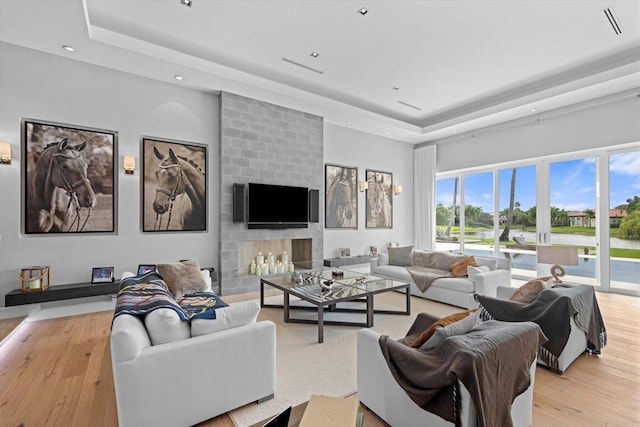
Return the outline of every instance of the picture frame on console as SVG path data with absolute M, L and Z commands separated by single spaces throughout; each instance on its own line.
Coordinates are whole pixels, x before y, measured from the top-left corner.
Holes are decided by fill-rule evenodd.
M 358 229 L 357 171 L 357 167 L 353 167 L 331 164 L 325 164 L 325 228 L 330 229 Z
M 141 136 L 142 161 L 141 218 L 143 232 L 198 232 L 207 230 L 208 206 L 207 177 L 207 145 L 153 137 Z
M 111 283 L 115 281 L 114 274 L 114 267 L 94 267 L 92 270 L 92 276 L 91 283 L 94 284 L 107 283 Z
M 87 127 L 29 118 L 23 118 L 21 122 L 22 156 L 22 221 L 25 234 L 53 235 L 58 234 L 117 233 L 117 174 L 116 172 L 118 132 L 110 130 Z
M 368 184 L 366 199 L 366 228 L 392 228 L 393 224 L 393 177 L 392 173 L 367 169 L 365 177 Z
M 155 264 L 139 264 L 137 272 L 137 276 L 140 276 L 150 272 L 155 272 L 157 268 Z

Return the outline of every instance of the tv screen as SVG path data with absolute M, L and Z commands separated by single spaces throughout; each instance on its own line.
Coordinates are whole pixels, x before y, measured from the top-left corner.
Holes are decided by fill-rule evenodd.
M 248 228 L 304 228 L 308 227 L 308 188 L 265 184 L 249 183 L 248 206 Z

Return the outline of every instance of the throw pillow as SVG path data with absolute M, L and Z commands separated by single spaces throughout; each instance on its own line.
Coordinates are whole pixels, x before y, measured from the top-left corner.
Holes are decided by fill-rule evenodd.
M 151 341 L 152 345 L 157 345 L 190 338 L 190 329 L 189 322 L 181 320 L 178 314 L 175 310 L 166 308 L 159 308 L 147 314 L 144 322 Z
M 459 261 L 458 261 L 451 266 L 451 271 L 454 277 L 461 277 L 467 275 L 467 267 L 469 266 L 474 267 L 478 267 L 474 256 L 469 256 Z
M 529 303 L 536 299 L 543 290 L 551 288 L 554 284 L 553 276 L 548 276 L 546 277 L 538 278 L 530 281 L 521 286 L 511 297 L 510 300 L 525 303 Z
M 492 270 L 497 270 L 498 260 L 494 259 L 484 258 L 480 257 L 476 259 L 476 263 L 480 266 L 487 266 Z
M 421 347 L 435 332 L 437 328 L 442 328 L 467 317 L 478 309 L 455 313 L 450 315 L 442 318 L 436 321 L 428 328 L 413 342 L 411 346 L 415 348 Z
M 200 272 L 200 267 L 197 260 L 193 260 L 167 264 L 157 264 L 156 269 L 166 283 L 173 296 L 177 298 L 185 294 L 207 290 L 207 286 Z
M 419 348 L 423 350 L 431 350 L 439 345 L 447 338 L 452 336 L 465 334 L 473 329 L 477 324 L 479 317 L 479 312 L 474 313 L 469 315 L 462 319 L 441 328 L 436 328 L 434 334 Z
M 413 246 L 405 246 L 407 247 L 388 248 L 389 260 L 389 265 L 406 266 L 413 265 Z
M 223 330 L 250 324 L 255 322 L 260 311 L 260 304 L 256 301 L 243 301 L 216 310 L 216 319 L 202 319 L 196 318 L 191 321 L 191 335 L 194 337 L 217 332 Z
M 481 266 L 476 266 L 478 267 L 471 266 L 467 266 L 467 275 L 471 278 L 479 274 L 491 271 L 489 266 L 485 266 L 483 265 Z

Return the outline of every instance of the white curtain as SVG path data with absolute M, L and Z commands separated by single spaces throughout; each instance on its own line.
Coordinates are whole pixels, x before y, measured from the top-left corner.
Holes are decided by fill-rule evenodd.
M 435 223 L 435 184 L 436 162 L 436 144 L 416 149 L 414 153 L 414 189 L 415 193 L 414 206 L 414 247 L 418 249 L 433 250 L 435 241 L 434 235 Z

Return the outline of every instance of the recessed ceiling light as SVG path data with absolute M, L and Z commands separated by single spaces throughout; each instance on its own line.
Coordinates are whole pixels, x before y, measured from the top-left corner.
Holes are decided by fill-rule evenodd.
M 191 0 L 180 0 L 180 4 L 190 7 L 192 6 L 193 1 Z
M 459 132 L 456 130 L 451 131 L 454 133 L 455 133 Z
M 317 58 L 319 55 L 319 53 L 314 51 L 312 52 L 311 52 L 310 56 L 314 57 L 312 58 Z
M 62 48 L 69 52 L 73 52 L 76 50 L 72 47 L 67 45 L 63 45 Z
M 534 108 L 530 109 L 530 112 L 534 112 L 538 111 Z
M 399 86 L 393 86 L 393 88 L 392 89 L 396 91 L 399 90 Z
M 367 9 L 364 7 L 363 7 L 356 12 L 364 16 L 365 15 L 368 13 L 368 9 Z
M 351 121 L 347 121 L 347 125 L 351 125 L 353 123 Z
M 385 135 L 389 135 L 391 133 L 389 131 L 385 131 Z
M 183 80 L 183 76 L 179 75 L 175 75 L 174 78 L 177 80 L 181 81 Z

